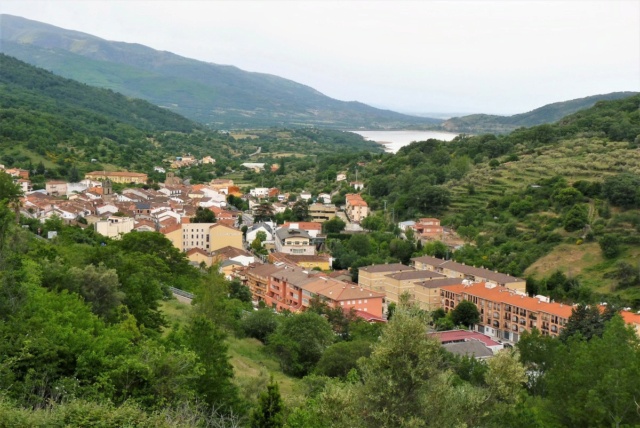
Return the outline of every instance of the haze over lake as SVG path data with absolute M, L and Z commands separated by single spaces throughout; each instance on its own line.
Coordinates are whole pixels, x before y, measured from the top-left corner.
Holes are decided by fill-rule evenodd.
M 382 131 L 361 131 L 349 131 L 362 136 L 368 140 L 377 142 L 385 146 L 385 151 L 395 154 L 402 147 L 416 141 L 424 141 L 430 139 L 436 139 L 446 141 L 451 141 L 459 134 L 447 132 L 433 131 L 402 130 Z

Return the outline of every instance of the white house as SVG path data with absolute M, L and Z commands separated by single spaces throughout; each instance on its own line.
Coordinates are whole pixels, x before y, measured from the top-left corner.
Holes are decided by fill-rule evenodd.
M 128 233 L 135 227 L 135 222 L 133 218 L 127 217 L 110 217 L 105 220 L 101 220 L 95 223 L 96 232 L 108 237 L 113 238 L 118 238 L 122 234 Z
M 300 199 L 305 200 L 303 201 L 308 201 L 310 200 L 312 196 L 310 192 L 304 191 L 303 190 L 300 194 Z
M 264 198 L 268 197 L 269 192 L 269 188 L 262 187 L 258 187 L 256 188 L 250 189 L 250 195 L 257 198 Z
M 256 238 L 259 231 L 265 232 L 266 236 L 266 241 L 273 241 L 274 228 L 275 226 L 273 222 L 261 222 L 255 224 L 248 229 L 246 235 L 246 243 L 252 243 Z

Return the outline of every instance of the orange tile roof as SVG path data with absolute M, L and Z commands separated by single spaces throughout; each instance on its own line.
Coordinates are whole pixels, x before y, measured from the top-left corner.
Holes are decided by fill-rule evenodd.
M 297 224 L 296 228 L 304 230 L 321 230 L 322 228 L 322 223 L 316 222 L 288 222 L 283 224 L 282 228 L 290 228 L 292 224 L 296 225 Z
M 640 325 L 640 314 L 627 311 L 621 311 L 620 314 L 625 322 L 625 323 L 629 324 Z
M 480 283 L 474 283 L 470 285 L 454 285 L 442 287 L 442 290 L 449 291 L 460 295 L 465 294 L 483 299 L 489 301 L 507 304 L 535 312 L 542 312 L 568 319 L 571 315 L 573 306 L 554 302 L 548 303 L 538 299 L 518 294 L 506 287 L 496 286 L 488 289 L 485 282 Z
M 300 287 L 315 294 L 319 294 L 335 301 L 378 298 L 383 298 L 385 294 L 376 292 L 360 287 L 356 284 L 350 285 L 341 281 L 323 276 L 321 276 L 313 281 L 305 284 Z

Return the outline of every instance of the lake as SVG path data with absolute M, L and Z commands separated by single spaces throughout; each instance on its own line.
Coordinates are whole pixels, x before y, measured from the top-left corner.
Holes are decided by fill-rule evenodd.
M 385 151 L 392 153 L 396 153 L 400 148 L 409 144 L 415 141 L 424 141 L 430 139 L 435 139 L 447 141 L 453 140 L 458 134 L 449 132 L 431 131 L 400 130 L 384 131 L 366 131 L 355 130 L 349 131 L 362 136 L 368 140 L 377 142 L 385 146 Z

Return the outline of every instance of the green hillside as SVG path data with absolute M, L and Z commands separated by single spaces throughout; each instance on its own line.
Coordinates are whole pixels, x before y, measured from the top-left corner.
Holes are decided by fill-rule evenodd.
M 525 113 L 508 116 L 477 114 L 453 118 L 446 121 L 441 125 L 442 129 L 454 132 L 477 133 L 508 133 L 520 127 L 527 127 L 556 122 L 566 116 L 583 109 L 591 107 L 599 101 L 608 100 L 614 100 L 631 96 L 637 94 L 634 92 L 615 92 L 609 94 L 597 95 L 561 102 L 549 104 Z
M 370 204 L 376 210 L 387 208 L 387 217 L 392 211 L 396 219 L 412 219 L 428 216 L 439 216 L 445 225 L 450 226 L 469 244 L 452 254 L 456 260 L 521 276 L 532 274 L 537 280 L 530 283 L 530 291 L 551 294 L 555 299 L 582 300 L 597 299 L 600 294 L 616 295 L 629 305 L 640 306 L 640 278 L 638 271 L 640 246 L 640 95 L 613 101 L 601 101 L 591 108 L 566 117 L 555 124 L 520 129 L 504 136 L 487 135 L 458 138 L 450 143 L 433 140 L 414 143 L 401 149 L 396 156 L 383 155 L 381 162 L 370 162 L 364 172 Z M 555 282 L 548 279 L 558 270 L 562 273 Z
M 351 129 L 355 127 L 381 128 L 414 126 L 440 123 L 440 120 L 415 117 L 378 109 L 356 102 L 345 102 L 330 98 L 307 86 L 272 75 L 247 72 L 232 66 L 225 66 L 189 59 L 167 52 L 157 51 L 142 45 L 108 41 L 89 35 L 10 15 L 0 15 L 0 50 L 24 61 L 52 71 L 57 74 L 89 84 L 104 87 L 166 107 L 194 120 L 219 128 L 257 128 L 275 126 L 314 126 Z

